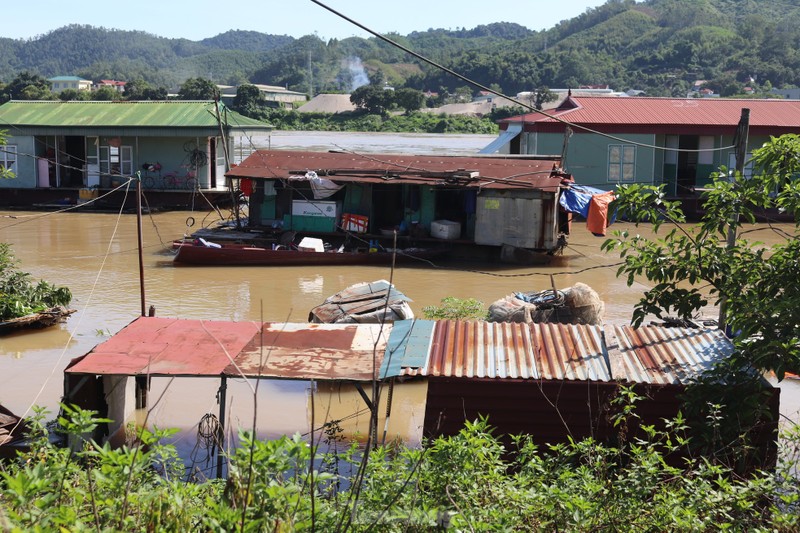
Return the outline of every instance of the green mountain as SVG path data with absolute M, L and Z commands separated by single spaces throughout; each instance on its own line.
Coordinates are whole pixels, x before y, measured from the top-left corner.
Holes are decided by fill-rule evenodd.
M 405 46 L 484 85 L 496 85 L 509 94 L 541 87 L 576 87 L 582 85 L 608 85 L 617 90 L 638 89 L 653 95 L 685 95 L 695 80 L 706 80 L 709 87 L 724 95 L 740 94 L 746 85 L 763 92 L 772 87 L 800 86 L 800 7 L 795 0 L 609 0 L 604 4 L 544 31 L 533 31 L 513 23 L 496 23 L 453 30 L 433 29 L 389 37 Z M 466 83 L 377 39 L 351 38 L 326 42 L 311 34 L 298 39 L 249 31 L 229 31 L 201 41 L 163 38 L 146 33 L 71 25 L 28 40 L 0 39 L 0 80 L 7 82 L 20 72 L 28 71 L 46 76 L 79 75 L 88 78 L 144 79 L 152 84 L 173 87 L 190 77 L 202 77 L 229 84 L 249 82 L 286 86 L 298 91 L 349 91 L 361 65 L 371 77 L 380 76 L 393 85 L 451 93 Z

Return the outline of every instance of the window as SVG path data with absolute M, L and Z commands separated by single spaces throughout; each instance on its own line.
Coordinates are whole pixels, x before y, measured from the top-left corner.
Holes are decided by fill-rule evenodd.
M 100 146 L 99 152 L 100 156 L 100 173 L 105 174 L 131 176 L 133 173 L 132 152 L 132 146 Z
M 7 145 L 5 146 L 0 146 L 0 171 L 9 171 L 16 174 L 17 170 L 17 145 Z
M 621 182 L 632 182 L 635 178 L 635 166 L 636 146 L 632 145 L 609 145 L 608 170 L 608 181 Z

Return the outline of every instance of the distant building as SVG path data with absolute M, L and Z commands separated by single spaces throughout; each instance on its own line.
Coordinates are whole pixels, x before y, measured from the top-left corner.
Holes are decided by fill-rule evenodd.
M 126 83 L 125 81 L 110 80 L 100 80 L 94 87 L 95 90 L 101 87 L 111 87 L 119 93 L 124 93 L 125 89 Z
M 773 88 L 771 92 L 776 95 L 781 96 L 786 99 L 800 100 L 800 88 L 778 89 Z
M 67 89 L 72 89 L 80 91 L 91 91 L 93 84 L 91 80 L 87 80 L 76 76 L 56 76 L 47 80 L 51 83 L 51 91 L 55 94 Z
M 268 102 L 274 102 L 283 107 L 291 109 L 297 104 L 303 103 L 307 101 L 307 94 L 289 90 L 286 87 L 257 84 L 251 84 L 258 88 L 263 98 Z M 238 86 L 216 85 L 220 92 L 220 97 L 223 103 L 227 105 L 232 105 L 233 101 L 237 94 Z

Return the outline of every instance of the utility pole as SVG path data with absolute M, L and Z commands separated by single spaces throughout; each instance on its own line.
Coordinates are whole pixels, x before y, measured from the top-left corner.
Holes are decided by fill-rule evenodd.
M 742 108 L 740 120 L 736 130 L 735 155 L 735 172 L 740 175 L 744 174 L 745 161 L 749 137 L 749 128 L 750 108 Z M 734 214 L 729 222 L 727 238 L 727 248 L 729 253 L 735 245 L 737 234 L 737 228 L 739 219 L 738 214 Z M 724 332 L 726 331 L 727 323 L 726 319 L 727 299 L 724 294 L 720 299 L 718 326 Z

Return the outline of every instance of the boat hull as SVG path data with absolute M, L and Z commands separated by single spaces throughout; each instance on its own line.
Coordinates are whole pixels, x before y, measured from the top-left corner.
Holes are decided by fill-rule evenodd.
M 320 252 L 279 249 L 275 250 L 247 245 L 224 244 L 219 247 L 208 247 L 191 243 L 175 243 L 176 253 L 173 260 L 175 264 L 215 266 L 300 266 L 333 265 L 388 265 L 394 261 L 408 263 L 418 260 L 425 260 L 442 255 L 446 251 L 420 249 L 400 251 L 396 254 L 384 251 L 374 252 L 330 251 Z

